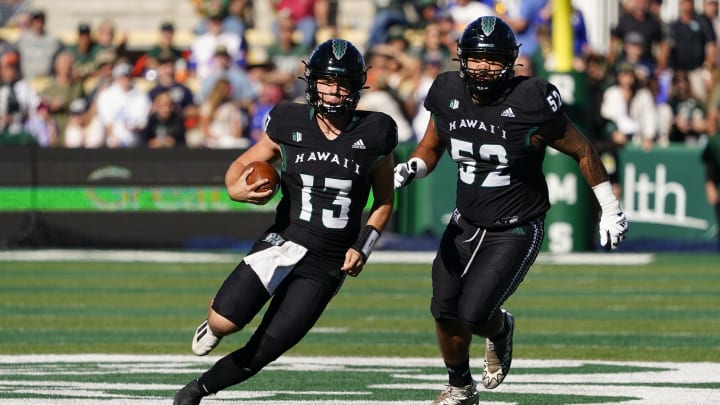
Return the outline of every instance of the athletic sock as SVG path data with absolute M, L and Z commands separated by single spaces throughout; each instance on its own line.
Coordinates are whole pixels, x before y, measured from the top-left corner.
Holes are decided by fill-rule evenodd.
M 234 359 L 234 353 L 222 358 L 211 368 L 198 378 L 199 385 L 208 393 L 215 393 L 228 387 L 239 383 L 248 379 L 256 373 L 247 368 L 240 365 Z
M 472 383 L 472 376 L 470 371 L 469 358 L 462 363 L 454 365 L 451 365 L 446 363 L 446 367 L 448 372 L 449 380 L 449 384 L 456 387 L 463 387 L 468 385 Z

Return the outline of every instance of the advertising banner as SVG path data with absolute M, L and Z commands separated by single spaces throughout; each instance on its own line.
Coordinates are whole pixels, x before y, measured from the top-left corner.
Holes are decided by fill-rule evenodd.
M 672 145 L 665 148 L 655 148 L 648 152 L 638 148 L 629 147 L 622 150 L 619 157 L 621 170 L 622 202 L 630 224 L 628 243 L 641 244 L 649 249 L 658 248 L 679 248 L 685 245 L 715 243 L 719 231 L 712 208 L 707 202 L 704 188 L 705 174 L 700 157 L 702 149 L 700 146 Z

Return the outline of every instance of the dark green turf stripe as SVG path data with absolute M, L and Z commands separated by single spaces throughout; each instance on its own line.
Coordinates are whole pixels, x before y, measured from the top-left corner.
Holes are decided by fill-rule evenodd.
M 626 352 L 638 359 L 657 360 L 667 358 L 706 359 L 720 358 L 713 343 L 720 340 L 720 262 L 716 257 L 660 256 L 652 265 L 623 267 L 536 265 L 507 305 L 517 316 L 517 350 L 530 358 L 553 356 L 565 358 L 584 358 L 588 356 L 607 356 L 611 359 L 626 359 Z M 3 340 L 0 353 L 44 352 L 86 352 L 90 350 L 129 353 L 185 353 L 190 332 L 205 315 L 207 302 L 231 269 L 233 264 L 92 263 L 72 262 L 42 263 L 0 262 L 0 336 Z M 319 322 L 318 327 L 347 329 L 356 343 L 348 345 L 348 336 L 340 334 L 312 334 L 296 349 L 301 353 L 323 353 L 321 348 L 336 354 L 402 354 L 436 356 L 434 324 L 428 310 L 430 294 L 430 265 L 393 265 L 369 264 L 360 278 L 348 279 Z

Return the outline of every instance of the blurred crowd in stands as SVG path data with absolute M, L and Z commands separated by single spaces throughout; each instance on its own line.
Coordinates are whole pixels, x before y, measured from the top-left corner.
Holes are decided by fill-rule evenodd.
M 17 10 L 7 24 L 14 24 L 21 32 L 15 41 L 0 40 L 0 145 L 30 140 L 43 147 L 171 147 L 246 148 L 262 134 L 265 114 L 280 100 L 304 100 L 303 63 L 317 42 L 337 35 L 338 0 L 254 0 L 273 3 L 272 44 L 260 48 L 249 42 L 248 30 L 255 29 L 252 0 L 193 0 L 198 16 L 193 39 L 186 47 L 176 44 L 173 21 L 158 21 L 157 44 L 141 51 L 129 50 L 121 28 L 110 18 L 94 26 L 78 20 L 76 39 L 66 44 L 46 28 L 46 20 L 53 17 L 40 10 Z M 648 149 L 675 143 L 697 144 L 716 132 L 720 103 L 720 56 L 716 44 L 720 29 L 717 0 L 704 0 L 701 10 L 693 0 L 679 0 L 679 18 L 663 22 L 658 11 L 663 0 L 622 0 L 619 20 L 612 29 L 609 50 L 601 54 L 590 47 L 583 16 L 579 9 L 572 9 L 574 67 L 587 87 L 582 126 L 602 150 L 612 152 L 629 143 Z M 455 68 L 455 41 L 467 23 L 482 15 L 498 15 L 512 26 L 522 44 L 516 74 L 541 75 L 554 70 L 551 0 L 376 0 L 371 30 L 357 46 L 364 50 L 369 65 L 367 89 L 360 100 L 359 108 L 387 112 L 399 123 L 400 142 L 416 142 L 422 136 L 428 118 L 422 101 L 437 73 Z M 0 3 L 9 10 L 14 1 Z

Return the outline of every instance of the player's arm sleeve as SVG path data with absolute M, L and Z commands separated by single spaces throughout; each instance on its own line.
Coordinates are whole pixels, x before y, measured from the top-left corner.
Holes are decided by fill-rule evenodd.
M 398 127 L 396 122 L 392 118 L 388 117 L 388 121 L 385 137 L 385 146 L 383 152 L 384 155 L 388 155 L 395 149 L 398 144 Z
M 282 117 L 283 113 L 284 105 L 281 103 L 271 109 L 266 116 L 263 124 L 263 128 L 264 132 L 268 135 L 270 139 L 277 143 L 279 140 L 278 138 L 280 131 L 278 131 L 278 127 L 282 119 L 276 119 L 276 117 Z
M 447 86 L 443 86 L 444 80 L 444 76 L 439 76 L 432 84 L 428 91 L 423 104 L 424 108 L 432 114 L 434 114 L 439 111 L 439 99 L 442 94 L 443 93 L 441 89 Z
M 564 103 L 559 90 L 552 84 L 543 80 L 535 80 L 530 90 L 532 94 L 528 94 L 527 99 L 536 101 L 531 108 L 530 112 L 537 121 L 542 122 L 547 122 L 552 121 L 564 115 L 565 110 Z

